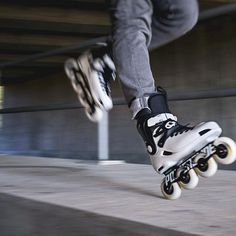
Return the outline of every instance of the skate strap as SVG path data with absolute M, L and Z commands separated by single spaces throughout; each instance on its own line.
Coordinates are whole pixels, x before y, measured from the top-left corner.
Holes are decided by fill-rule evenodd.
M 170 113 L 163 113 L 158 115 L 157 115 L 151 118 L 149 118 L 147 123 L 148 127 L 151 127 L 161 122 L 163 122 L 167 120 L 177 121 L 177 117 Z

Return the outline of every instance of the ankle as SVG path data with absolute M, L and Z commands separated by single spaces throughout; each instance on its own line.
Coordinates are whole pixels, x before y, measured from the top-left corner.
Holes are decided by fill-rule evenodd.
M 133 119 L 139 119 L 140 117 L 141 116 L 149 114 L 157 115 L 165 113 L 171 113 L 168 106 L 166 93 L 162 90 L 158 89 L 156 93 L 145 96 L 138 98 L 134 99 L 131 103 L 130 108 L 133 114 Z

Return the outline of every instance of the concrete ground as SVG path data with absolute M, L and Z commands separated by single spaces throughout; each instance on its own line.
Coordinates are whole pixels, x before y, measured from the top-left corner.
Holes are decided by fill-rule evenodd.
M 0 236 L 43 235 L 136 235 L 225 235 L 230 236 L 236 235 L 236 190 L 235 185 L 236 171 L 218 171 L 214 177 L 206 179 L 201 178 L 197 188 L 189 191 L 184 190 L 181 199 L 173 201 L 163 199 L 160 189 L 161 176 L 157 175 L 149 165 L 122 164 L 118 165 L 98 165 L 94 163 L 83 162 L 76 160 L 52 159 L 46 158 L 7 156 L 1 155 L 0 162 Z

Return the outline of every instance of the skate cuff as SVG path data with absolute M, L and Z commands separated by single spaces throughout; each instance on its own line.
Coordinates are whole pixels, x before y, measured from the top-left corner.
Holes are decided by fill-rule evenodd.
M 136 99 L 132 101 L 130 108 L 132 113 L 132 120 L 134 120 L 139 111 L 140 111 L 145 108 L 148 108 L 149 110 L 148 104 L 148 100 L 149 96 L 145 96 L 147 97 L 136 98 Z
M 147 97 L 137 98 L 132 101 L 130 108 L 132 113 L 132 120 L 134 120 L 136 116 L 142 109 L 146 108 L 150 109 L 148 105 L 148 100 L 150 96 L 145 96 Z M 170 113 L 162 113 L 156 116 L 155 117 L 156 122 L 162 122 L 168 119 L 174 120 L 177 121 L 177 117 Z

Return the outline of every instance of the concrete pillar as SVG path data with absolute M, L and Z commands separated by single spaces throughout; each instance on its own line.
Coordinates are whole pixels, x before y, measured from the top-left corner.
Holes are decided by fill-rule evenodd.
M 98 123 L 98 157 L 99 161 L 107 161 L 109 158 L 109 129 L 108 131 L 109 123 L 109 117 L 108 112 L 105 112 L 104 110 L 104 115 L 102 120 Z

